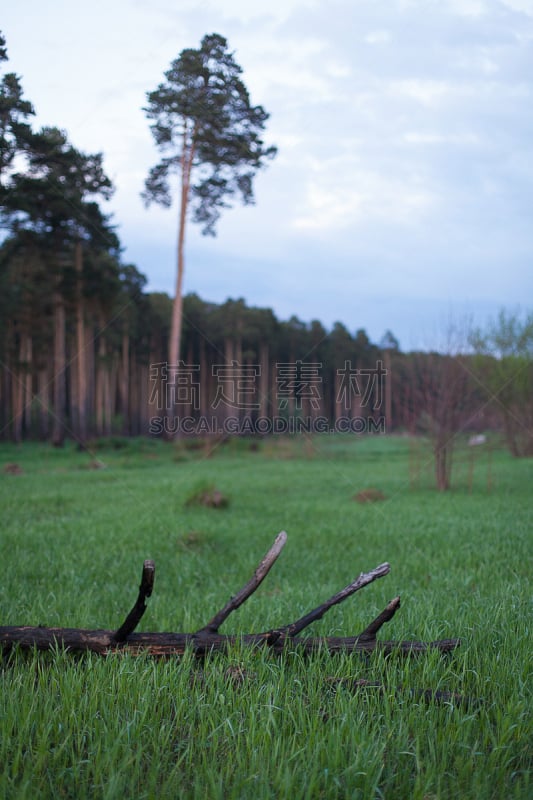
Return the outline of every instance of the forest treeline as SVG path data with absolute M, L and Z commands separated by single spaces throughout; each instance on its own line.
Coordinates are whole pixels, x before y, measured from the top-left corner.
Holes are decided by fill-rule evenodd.
M 63 130 L 48 126 L 35 131 L 30 124 L 33 110 L 15 73 L 4 73 L 0 87 L 0 439 L 17 441 L 35 437 L 60 446 L 67 437 L 85 445 L 90 438 L 113 434 L 144 435 L 208 434 L 220 431 L 262 434 L 292 432 L 288 424 L 300 419 L 312 430 L 383 431 L 402 430 L 427 433 L 434 442 L 437 474 L 446 489 L 451 442 L 456 432 L 501 427 L 514 455 L 533 455 L 533 315 L 523 318 L 503 313 L 490 330 L 457 343 L 446 353 L 403 353 L 390 331 L 379 344 L 371 342 L 363 329 L 352 331 L 338 321 L 327 331 L 319 321 L 279 320 L 271 309 L 248 306 L 242 298 L 214 304 L 192 294 L 185 297 L 179 363 L 167 364 L 173 300 L 166 294 L 146 292 L 146 278 L 134 265 L 123 262 L 121 245 L 114 224 L 101 208 L 114 189 L 104 170 L 102 154 L 85 154 L 74 147 Z M 0 33 L 0 65 L 7 61 L 5 42 Z
M 145 278 L 133 265 L 123 265 L 107 251 L 95 253 L 83 242 L 61 251 L 60 256 L 38 248 L 35 241 L 10 237 L 0 248 L 1 343 L 0 437 L 20 442 L 26 438 L 50 439 L 57 445 L 66 437 L 82 442 L 94 436 L 213 432 L 213 423 L 224 426 L 228 419 L 242 422 L 234 432 L 288 432 L 282 421 L 278 431 L 254 426 L 257 419 L 299 419 L 316 426 L 326 421 L 352 432 L 404 430 L 421 433 L 437 421 L 446 435 L 461 422 L 466 431 L 480 430 L 501 425 L 498 410 L 488 403 L 486 390 L 475 378 L 480 356 L 454 356 L 435 353 L 403 353 L 390 332 L 378 346 L 360 329 L 353 334 L 339 321 L 328 331 L 317 319 L 308 324 L 293 316 L 287 321 L 279 320 L 270 309 L 249 307 L 242 298 L 215 305 L 189 293 L 184 299 L 184 323 L 181 361 L 176 366 L 167 363 L 172 300 L 167 294 L 145 292 Z M 187 430 L 173 429 L 177 418 L 202 421 L 204 428 L 190 424 Z

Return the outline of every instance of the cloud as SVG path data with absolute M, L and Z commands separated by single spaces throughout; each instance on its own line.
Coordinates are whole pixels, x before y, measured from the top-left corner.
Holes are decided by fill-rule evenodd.
M 340 176 L 336 170 L 331 170 L 332 175 L 315 176 L 307 182 L 304 198 L 304 210 L 293 219 L 291 224 L 294 229 L 323 234 L 375 222 L 405 226 L 417 225 L 421 220 L 436 204 L 437 198 L 417 175 L 403 177 L 360 169 L 353 169 Z
M 203 0 L 206 8 L 218 13 L 227 18 L 237 20 L 241 23 L 248 24 L 263 18 L 273 19 L 278 24 L 284 23 L 296 12 L 309 10 L 317 6 L 317 0 L 283 0 L 283 2 L 272 2 L 267 6 L 261 3 L 257 4 L 246 0 Z M 199 5 L 197 0 L 192 0 L 191 10 Z
M 431 133 L 412 131 L 408 131 L 403 135 L 403 139 L 407 144 L 418 145 L 441 145 L 470 146 L 479 145 L 481 141 L 479 136 L 473 133 L 455 134 Z
M 382 29 L 372 31 L 365 35 L 364 40 L 367 44 L 374 45 L 382 45 L 390 43 L 392 40 L 392 35 L 390 31 Z
M 500 0 L 504 5 L 510 8 L 515 11 L 521 12 L 529 16 L 533 16 L 533 0 Z
M 273 98 L 276 103 L 290 103 L 293 107 L 303 105 L 308 106 L 329 99 L 335 93 L 335 81 L 349 73 L 348 68 L 337 58 L 328 55 L 329 44 L 327 40 L 316 36 L 303 36 L 265 37 L 256 31 L 240 45 L 238 54 L 247 65 L 246 70 L 247 82 L 253 89 L 253 96 L 259 96 L 266 105 L 269 98 Z
M 486 0 L 447 0 L 447 3 L 454 14 L 461 16 L 476 18 L 483 16 L 489 11 Z
M 389 83 L 389 93 L 393 95 L 399 95 L 416 101 L 425 106 L 434 106 L 441 105 L 443 101 L 453 95 L 469 93 L 470 89 L 466 86 L 455 86 L 450 82 L 439 80 L 421 78 L 417 79 L 412 79 L 394 80 Z

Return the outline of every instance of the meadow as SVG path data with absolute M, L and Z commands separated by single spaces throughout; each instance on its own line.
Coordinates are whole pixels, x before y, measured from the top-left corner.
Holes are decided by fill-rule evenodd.
M 191 656 L 161 661 L 145 656 L 18 652 L 1 661 L 0 724 L 0 798 L 207 798 L 215 800 L 338 798 L 525 800 L 533 795 L 531 598 L 533 461 L 513 458 L 496 442 L 474 450 L 460 446 L 449 493 L 435 491 L 428 444 L 399 436 L 325 436 L 305 439 L 233 440 L 208 449 L 144 439 L 95 441 L 88 452 L 39 444 L 0 445 L 0 624 L 104 628 L 118 627 L 135 599 L 144 558 L 155 559 L 155 589 L 138 630 L 193 632 L 203 626 L 248 579 L 280 529 L 288 532 L 288 543 L 264 583 L 225 623 L 221 633 L 254 633 L 291 622 L 373 567 L 388 560 L 392 572 L 335 608 L 305 632 L 309 635 L 351 636 L 361 632 L 395 595 L 401 595 L 401 609 L 378 635 L 384 640 L 461 638 L 461 648 L 448 655 L 430 652 L 413 657 L 286 653 L 281 657 L 237 645 L 227 654 L 216 654 L 199 663 Z M 230 499 L 227 508 L 207 508 L 186 503 L 201 487 L 213 484 Z M 357 503 L 353 495 L 367 488 L 377 488 L 386 498 L 378 502 Z M 454 693 L 437 703 L 424 690 Z M 355 691 L 355 680 L 370 681 Z

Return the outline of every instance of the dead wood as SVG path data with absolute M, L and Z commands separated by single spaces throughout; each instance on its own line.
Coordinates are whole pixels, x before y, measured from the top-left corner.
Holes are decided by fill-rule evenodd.
M 458 638 L 430 642 L 412 641 L 377 641 L 376 634 L 385 623 L 391 620 L 400 606 L 400 597 L 395 597 L 386 607 L 359 635 L 351 637 L 299 637 L 298 634 L 313 622 L 321 619 L 329 609 L 345 600 L 360 589 L 390 572 L 390 564 L 383 563 L 367 573 L 361 573 L 355 581 L 295 622 L 257 634 L 223 635 L 218 632 L 221 625 L 233 611 L 240 607 L 259 586 L 280 554 L 287 538 L 286 533 L 281 532 L 258 566 L 251 578 L 207 624 L 194 633 L 151 632 L 141 633 L 134 632 L 146 609 L 146 601 L 152 594 L 155 576 L 155 566 L 153 560 L 144 562 L 138 597 L 132 609 L 117 630 L 89 630 L 74 628 L 54 628 L 39 626 L 0 626 L 0 648 L 5 654 L 14 648 L 48 650 L 58 647 L 75 652 L 89 651 L 102 655 L 118 652 L 135 654 L 145 653 L 157 657 L 180 656 L 190 649 L 198 658 L 217 651 L 226 651 L 236 644 L 254 647 L 265 647 L 277 655 L 296 647 L 306 654 L 321 651 L 329 652 L 368 653 L 378 650 L 386 654 L 396 652 L 407 654 L 420 653 L 432 648 L 447 653 L 460 645 Z
M 151 560 L 146 560 L 144 563 L 138 598 L 134 606 L 119 629 L 115 633 L 114 638 L 117 643 L 121 642 L 125 642 L 128 637 L 136 628 L 146 609 L 146 600 L 152 594 L 155 577 L 155 563 Z
M 379 490 L 374 488 L 370 488 L 359 491 L 353 498 L 357 503 L 370 503 L 382 501 L 386 499 L 385 495 Z
M 226 620 L 230 613 L 240 607 L 251 594 L 255 591 L 266 576 L 286 543 L 287 535 L 284 531 L 280 531 L 273 544 L 258 566 L 249 582 L 234 596 L 229 601 L 198 633 L 217 633 L 222 623 Z
M 4 466 L 3 470 L 3 474 L 20 475 L 25 473 L 18 463 L 9 463 Z

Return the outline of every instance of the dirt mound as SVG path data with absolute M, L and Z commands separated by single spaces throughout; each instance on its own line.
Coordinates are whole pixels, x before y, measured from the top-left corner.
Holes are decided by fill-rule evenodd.
M 16 463 L 9 463 L 4 466 L 3 470 L 4 474 L 19 475 L 25 474 L 20 465 Z
M 361 503 L 370 503 L 382 501 L 386 499 L 385 495 L 380 490 L 373 488 L 368 488 L 358 492 L 353 498 L 356 502 Z

